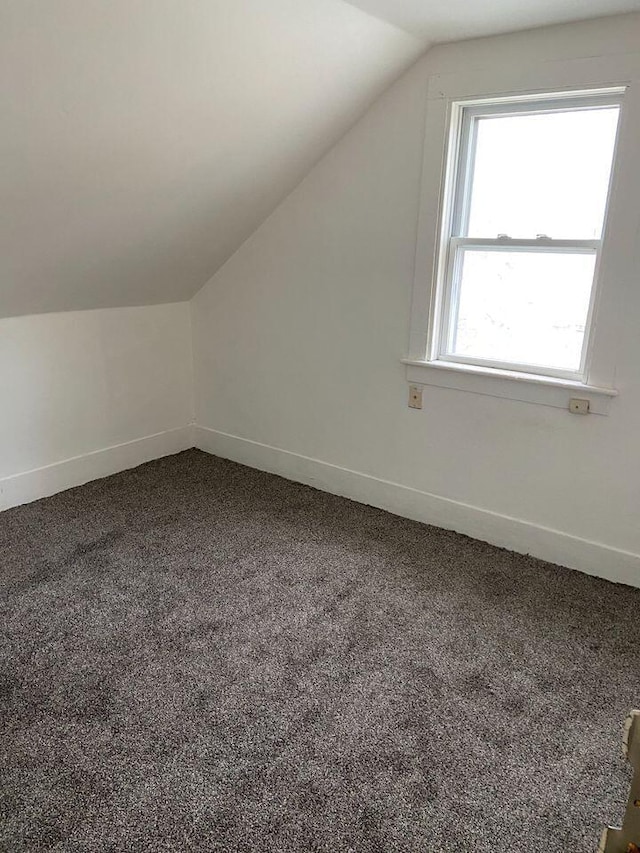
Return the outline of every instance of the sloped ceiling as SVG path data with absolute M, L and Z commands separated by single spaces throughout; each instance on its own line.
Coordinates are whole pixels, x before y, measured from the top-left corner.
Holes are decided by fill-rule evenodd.
M 173 301 L 192 297 L 366 106 L 423 51 L 425 42 L 340 0 L 0 0 L 0 91 L 2 115 L 0 171 L 2 218 L 0 229 L 0 316 Z
M 191 298 L 384 88 L 434 42 L 640 8 L 638 0 L 253 0 L 0 0 L 0 317 L 41 312 L 158 303 Z
M 451 41 L 479 36 L 490 35 L 640 10 L 640 0 L 344 0 L 355 6 L 420 37 L 428 38 L 432 42 Z

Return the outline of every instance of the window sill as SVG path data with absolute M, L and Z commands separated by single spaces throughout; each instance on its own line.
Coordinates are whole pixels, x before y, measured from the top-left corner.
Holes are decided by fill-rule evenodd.
M 608 415 L 611 401 L 618 393 L 615 389 L 595 386 L 575 381 L 475 366 L 441 361 L 430 361 L 405 358 L 401 360 L 407 367 L 407 380 L 412 383 L 430 385 L 457 390 L 549 406 L 567 410 L 570 398 L 576 397 L 590 400 L 590 414 Z

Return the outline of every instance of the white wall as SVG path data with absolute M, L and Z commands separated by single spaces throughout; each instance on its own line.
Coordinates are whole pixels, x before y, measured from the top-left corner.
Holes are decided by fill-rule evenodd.
M 0 509 L 26 501 L 190 446 L 193 402 L 190 318 L 188 302 L 148 307 L 111 309 L 30 316 L 0 320 Z
M 408 410 L 405 371 L 399 360 L 406 353 L 419 200 L 426 86 L 429 74 L 493 65 L 504 68 L 507 87 L 509 70 L 522 63 L 638 51 L 640 16 L 634 15 L 435 48 L 395 85 L 337 145 L 193 300 L 197 441 L 206 449 L 413 516 L 598 574 L 640 585 L 640 334 L 640 288 L 622 294 L 625 320 L 618 330 L 617 384 L 621 392 L 609 416 L 574 417 L 562 410 L 434 387 L 426 388 L 423 412 Z M 637 283 L 640 257 L 625 278 Z

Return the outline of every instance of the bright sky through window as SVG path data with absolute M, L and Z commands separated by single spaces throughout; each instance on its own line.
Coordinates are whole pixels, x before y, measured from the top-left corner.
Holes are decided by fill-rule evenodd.
M 494 237 L 503 232 L 512 237 L 534 238 L 541 233 L 555 239 L 597 239 L 601 238 L 619 111 L 617 107 L 610 108 L 478 119 L 468 236 Z

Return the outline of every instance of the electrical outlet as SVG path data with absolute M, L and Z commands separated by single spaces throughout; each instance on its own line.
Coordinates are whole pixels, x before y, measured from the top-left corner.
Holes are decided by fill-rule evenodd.
M 423 388 L 419 385 L 409 385 L 409 394 L 408 407 L 415 409 L 423 409 Z
M 590 402 L 588 399 L 572 398 L 569 401 L 569 411 L 574 414 L 585 415 L 589 413 L 590 407 Z

